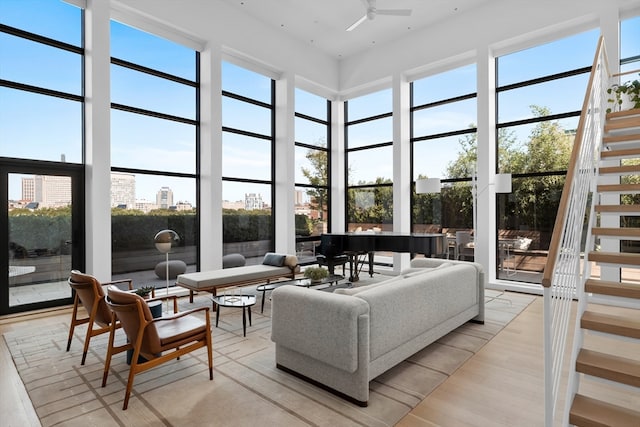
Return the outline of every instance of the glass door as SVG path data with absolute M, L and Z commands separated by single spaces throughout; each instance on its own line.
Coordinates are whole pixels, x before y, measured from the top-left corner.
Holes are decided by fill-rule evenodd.
M 67 279 L 72 268 L 83 268 L 84 238 L 82 214 L 82 169 L 67 165 L 44 167 L 12 166 L 0 167 L 3 193 L 2 202 L 6 204 L 3 213 L 5 226 L 0 232 L 2 238 L 7 244 L 6 256 L 1 257 L 6 277 L 0 291 L 0 315 L 68 304 L 72 303 L 72 294 Z

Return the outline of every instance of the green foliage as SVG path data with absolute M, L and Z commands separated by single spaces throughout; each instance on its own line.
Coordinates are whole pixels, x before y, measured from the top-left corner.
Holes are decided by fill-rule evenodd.
M 348 192 L 348 223 L 362 223 L 385 224 L 392 223 L 393 219 L 393 188 L 390 179 L 378 177 L 374 183 L 357 183 L 363 187 L 351 188 Z M 369 188 L 365 185 L 371 185 Z
M 313 228 L 313 223 L 309 217 L 305 215 L 299 214 L 295 214 L 295 232 L 296 236 L 307 236 L 311 235 Z
M 304 271 L 304 277 L 313 280 L 320 280 L 325 278 L 328 277 L 328 270 L 324 268 L 320 267 L 307 267 Z
M 270 240 L 272 237 L 272 216 L 270 211 L 252 211 L 238 210 L 223 214 L 223 243 L 239 242 L 263 240 Z
M 327 191 L 326 187 L 328 182 L 327 174 L 328 170 L 328 164 L 327 151 L 321 150 L 309 149 L 306 154 L 306 157 L 312 167 L 308 169 L 304 167 L 301 168 L 303 176 L 316 188 L 308 188 L 306 191 L 307 195 L 310 196 L 310 208 L 319 212 L 323 216 L 326 208 L 327 198 Z M 322 139 L 318 145 L 324 148 L 326 144 Z
M 615 84 L 607 89 L 607 93 L 612 96 L 606 100 L 612 107 L 607 108 L 606 112 L 609 113 L 613 110 L 619 110 L 623 103 L 623 95 L 627 95 L 633 104 L 632 109 L 640 109 L 640 80 L 636 79 L 635 80 L 629 81 L 619 84 Z

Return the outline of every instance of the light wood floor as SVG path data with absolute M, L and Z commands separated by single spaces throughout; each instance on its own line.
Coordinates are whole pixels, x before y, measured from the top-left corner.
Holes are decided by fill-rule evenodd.
M 542 300 L 540 296 L 530 306 L 462 367 L 398 424 L 403 427 L 449 426 L 540 426 L 543 422 L 543 373 L 542 350 Z M 3 426 L 19 427 L 40 425 L 4 342 L 0 339 L 0 412 Z M 45 329 L 47 324 L 55 323 L 70 316 L 68 309 L 58 314 L 15 322 L 0 318 L 0 334 L 24 325 L 24 322 L 36 323 Z
M 544 410 L 542 343 L 542 298 L 538 297 L 531 305 L 399 423 L 401 427 L 450 426 L 539 426 L 543 424 Z M 0 413 L 2 417 L 1 425 L 19 427 L 40 425 L 9 354 L 4 340 L 0 340 Z M 37 324 L 41 327 L 67 318 L 70 314 L 67 310 L 34 318 L 30 315 L 23 320 L 0 318 L 0 333 L 4 333 L 26 323 Z

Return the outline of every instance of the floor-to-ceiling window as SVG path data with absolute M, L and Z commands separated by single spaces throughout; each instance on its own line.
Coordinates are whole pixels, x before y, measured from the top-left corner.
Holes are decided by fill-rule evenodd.
M 412 181 L 428 178 L 436 178 L 441 180 L 442 187 L 433 193 L 416 194 L 414 185 L 412 204 L 412 232 L 442 232 L 447 234 L 450 242 L 450 257 L 473 259 L 473 248 L 471 242 L 474 227 L 471 182 L 476 166 L 476 125 L 477 121 L 476 68 L 475 63 L 417 80 L 411 82 Z M 455 235 L 468 237 L 463 254 L 458 248 Z
M 378 229 L 391 232 L 393 224 L 393 180 L 393 146 L 392 97 L 391 88 L 345 101 L 345 114 L 346 150 L 345 161 L 347 186 L 346 203 L 347 231 Z
M 299 260 L 315 261 L 315 248 L 318 243 L 320 234 L 329 230 L 330 194 L 329 172 L 330 158 L 330 108 L 331 104 L 328 100 L 300 89 L 295 90 L 295 198 L 296 250 Z
M 599 34 L 596 29 L 552 42 L 498 57 L 496 66 L 497 80 L 497 173 L 512 173 L 512 193 L 497 195 L 497 235 L 499 258 L 497 277 L 521 282 L 540 283 L 570 155 Z
M 197 209 L 198 139 L 199 104 L 198 99 L 199 74 L 198 69 L 199 53 L 191 49 L 116 21 L 111 21 L 111 165 L 112 273 L 119 274 L 142 270 L 154 270 L 157 264 L 165 259 L 165 254 L 155 249 L 154 238 L 159 231 L 167 229 L 175 231 L 180 238 L 171 250 L 171 260 L 181 260 L 195 270 L 197 261 L 198 221 Z
M 273 166 L 275 125 L 274 127 L 275 82 L 270 78 L 228 62 L 222 62 L 222 165 L 223 253 L 241 253 L 251 263 L 263 259 L 260 257 L 275 247 L 273 192 L 274 171 Z
M 2 213 L 0 237 L 6 248 L 0 255 L 0 271 L 6 272 L 0 288 L 0 314 L 70 303 L 71 292 L 66 280 L 71 268 L 84 268 L 83 165 L 83 10 L 63 2 L 36 0 L 28 2 L 0 2 L 0 209 Z M 56 16 L 56 25 L 51 25 L 51 16 Z

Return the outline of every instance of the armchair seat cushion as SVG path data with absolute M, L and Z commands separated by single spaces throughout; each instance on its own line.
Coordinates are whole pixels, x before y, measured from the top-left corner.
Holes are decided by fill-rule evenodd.
M 204 333 L 206 330 L 206 325 L 204 321 L 192 315 L 188 315 L 171 321 L 164 321 L 160 320 L 155 323 L 160 343 L 162 347 L 169 346 L 175 346 L 175 343 L 187 339 L 192 340 L 194 336 Z

